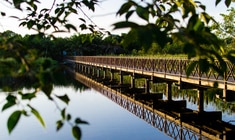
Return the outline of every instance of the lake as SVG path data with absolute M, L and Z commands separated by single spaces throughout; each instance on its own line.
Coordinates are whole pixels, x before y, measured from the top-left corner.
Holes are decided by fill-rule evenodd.
M 59 100 L 57 102 L 59 107 L 62 108 L 67 107 L 67 112 L 71 114 L 73 119 L 79 117 L 83 120 L 87 121 L 89 125 L 84 124 L 80 126 L 82 133 L 82 140 L 92 140 L 96 139 L 101 140 L 141 140 L 145 139 L 150 140 L 164 140 L 173 139 L 163 132 L 152 126 L 146 122 L 115 103 L 100 93 L 90 88 L 74 88 L 74 86 L 57 86 L 59 85 L 53 87 L 52 95 L 63 95 L 66 93 L 70 99 L 68 106 L 63 102 Z M 43 128 L 36 118 L 34 116 L 28 117 L 22 117 L 13 132 L 9 136 L 6 123 L 9 116 L 16 108 L 16 107 L 11 108 L 1 113 L 0 118 L 0 139 L 7 140 L 42 140 L 40 139 L 49 140 L 53 139 L 62 140 L 72 140 L 71 126 L 69 124 L 65 124 L 60 131 L 56 132 L 56 121 L 61 118 L 60 113 L 55 103 L 50 101 L 44 94 L 38 93 L 36 98 L 31 101 L 31 105 L 39 111 L 46 123 L 46 128 Z M 231 107 L 224 108 L 228 103 L 220 101 L 212 102 L 204 102 L 205 111 L 222 111 L 222 117 L 224 121 L 233 123 L 235 119 L 234 111 L 231 108 L 235 105 L 231 103 Z M 183 99 L 187 100 L 187 108 L 197 110 L 197 103 L 193 98 L 186 94 L 182 96 L 173 96 L 173 100 L 179 100 Z M 6 94 L 4 92 L 0 93 L 0 106 L 2 107 L 5 101 Z M 23 91 L 27 91 L 25 88 Z M 21 108 L 20 104 L 18 107 Z
M 71 113 L 73 117 L 79 117 L 83 120 L 89 122 L 89 125 L 80 125 L 82 130 L 82 139 L 85 140 L 121 140 L 141 140 L 146 139 L 151 140 L 162 139 L 166 140 L 171 138 L 165 134 L 134 115 L 113 102 L 98 92 L 92 89 L 87 89 L 83 91 L 75 90 L 71 87 L 54 87 L 53 93 L 58 94 L 62 94 L 67 93 L 71 100 L 68 106 L 68 110 L 67 111 Z M 56 132 L 56 122 L 60 117 L 60 113 L 53 102 L 50 102 L 44 94 L 38 94 L 36 99 L 33 99 L 31 105 L 37 109 L 40 113 L 44 119 L 46 123 L 46 128 L 43 128 L 36 118 L 34 116 L 30 117 L 22 117 L 18 124 L 11 134 L 9 136 L 6 125 L 7 119 L 9 115 L 15 108 L 10 109 L 1 113 L 0 118 L 0 124 L 1 122 L 0 131 L 0 139 L 7 140 L 43 140 L 50 140 L 54 139 L 59 140 L 68 140 L 73 139 L 71 132 L 71 128 L 68 124 L 63 127 L 60 131 Z M 4 96 L 3 92 L 0 96 L 1 106 L 3 105 L 4 100 Z M 62 102 L 58 101 L 61 107 L 66 105 Z

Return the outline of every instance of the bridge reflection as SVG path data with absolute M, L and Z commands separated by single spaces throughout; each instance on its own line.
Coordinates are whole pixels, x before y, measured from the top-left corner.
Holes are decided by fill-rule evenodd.
M 186 109 L 186 112 L 173 112 L 159 106 L 159 104 L 167 105 L 163 102 L 159 103 L 160 102 L 149 102 L 138 100 L 133 96 L 129 94 L 124 93 L 125 89 L 120 87 L 120 88 L 109 85 L 106 85 L 96 81 L 84 75 L 74 71 L 70 69 L 69 71 L 73 77 L 83 84 L 96 90 L 127 110 L 145 121 L 174 139 L 179 140 L 205 140 L 209 139 L 218 140 L 226 140 L 233 139 L 234 133 L 234 127 L 221 121 L 214 121 L 212 125 L 207 125 L 203 122 L 196 122 L 196 117 L 194 112 Z M 203 117 L 208 117 L 207 115 Z M 218 125 L 220 125 L 218 129 Z

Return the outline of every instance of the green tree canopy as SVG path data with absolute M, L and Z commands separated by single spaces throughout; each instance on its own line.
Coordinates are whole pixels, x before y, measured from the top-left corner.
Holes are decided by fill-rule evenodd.
M 130 28 L 130 31 L 127 35 L 125 40 L 126 44 L 131 44 L 134 42 L 136 42 L 142 46 L 147 49 L 156 43 L 163 48 L 167 44 L 172 41 L 172 37 L 176 38 L 183 43 L 183 51 L 187 54 L 189 59 L 193 58 L 197 58 L 200 71 L 203 73 L 207 73 L 209 70 L 211 68 L 222 76 L 227 69 L 224 57 L 231 62 L 235 62 L 234 52 L 225 53 L 223 48 L 223 44 L 219 38 L 213 33 L 209 26 L 210 22 L 215 20 L 206 12 L 206 6 L 199 1 L 189 0 L 176 0 L 178 1 L 166 0 L 162 1 L 158 0 L 154 0 L 150 1 L 144 0 L 137 2 L 133 0 L 129 0 L 122 5 L 116 15 L 125 16 L 126 20 L 114 24 L 115 29 L 126 28 Z M 132 22 L 132 17 L 136 18 L 136 15 L 140 20 L 144 21 L 143 24 Z M 187 71 L 188 74 L 192 72 L 196 65 L 194 64 L 190 65 Z M 231 4 L 232 0 L 224 0 L 225 4 L 228 8 Z M 217 5 L 222 2 L 220 0 L 216 0 L 215 3 Z M 213 63 L 217 61 L 220 63 Z
M 132 0 L 127 0 L 120 8 L 116 15 L 125 16 L 125 21 L 114 23 L 115 29 L 126 28 L 131 29 L 124 38 L 123 44 L 130 44 L 134 46 L 136 42 L 139 48 L 149 49 L 154 43 L 163 48 L 167 44 L 172 42 L 172 37 L 182 42 L 184 52 L 188 54 L 188 58 L 198 58 L 199 69 L 203 72 L 208 72 L 210 67 L 222 76 L 227 69 L 226 63 L 224 58 L 234 63 L 235 62 L 234 51 L 224 52 L 223 46 L 223 42 L 214 34 L 209 26 L 210 22 L 214 20 L 206 11 L 206 6 L 201 2 L 194 0 Z M 43 50 L 47 49 L 46 45 L 53 36 L 54 33 L 63 32 L 78 31 L 75 25 L 74 26 L 68 18 L 74 14 L 79 16 L 78 20 L 82 23 L 78 26 L 83 30 L 87 29 L 96 34 L 105 32 L 94 23 L 90 24 L 86 20 L 91 20 L 82 9 L 87 8 L 95 13 L 95 6 L 102 1 L 96 0 L 53 0 L 51 7 L 47 8 L 44 7 L 40 8 L 39 5 L 42 0 L 3 0 L 3 3 L 25 13 L 24 18 L 13 14 L 14 18 L 20 19 L 20 25 L 37 32 L 37 35 L 29 35 L 36 41 L 37 37 L 44 38 L 44 46 Z M 30 100 L 35 97 L 35 94 L 39 89 L 43 91 L 48 98 L 53 101 L 51 96 L 52 84 L 53 79 L 52 74 L 56 67 L 57 63 L 53 60 L 49 58 L 43 58 L 46 54 L 39 53 L 32 48 L 26 48 L 27 45 L 22 43 L 22 37 L 9 32 L 5 34 L 1 34 L 0 55 L 0 63 L 1 67 L 7 66 L 12 71 L 6 74 L 18 77 L 26 76 L 27 77 L 33 77 L 35 83 L 32 83 L 35 89 L 35 92 L 22 94 L 24 93 L 19 92 L 20 96 L 25 99 Z M 29 113 L 34 115 L 44 127 L 43 120 L 38 112 L 29 103 L 26 110 L 17 110 L 10 115 L 8 123 L 8 129 L 11 133 L 21 116 L 27 116 Z M 77 118 L 75 123 L 71 123 L 73 135 L 76 139 L 80 139 L 81 131 L 77 124 L 88 123 Z M 57 121 L 57 131 L 61 128 L 65 122 L 71 120 L 70 114 L 66 112 L 66 109 L 61 109 L 61 120 Z M 12 106 L 16 105 L 17 99 L 12 94 L 8 94 L 7 101 L 2 110 L 6 110 Z M 232 0 L 215 0 L 215 5 L 224 2 L 228 8 L 231 4 Z M 68 104 L 68 95 L 57 97 Z M 130 19 L 137 16 L 142 24 L 134 22 Z M 0 10 L 1 16 L 6 16 L 9 12 Z M 195 67 L 194 63 L 188 69 L 189 74 Z M 225 30 L 230 30 L 230 26 L 226 25 Z M 96 37 L 91 39 L 98 41 Z M 223 18 L 228 18 L 225 14 Z M 213 63 L 217 61 L 220 63 Z
M 213 23 L 211 27 L 213 33 L 214 32 L 223 42 L 224 40 L 224 47 L 226 51 L 229 50 L 234 49 L 235 37 L 235 11 L 234 7 L 231 7 L 231 8 L 227 10 L 228 14 L 224 13 L 221 13 L 222 19 L 221 21 L 215 22 Z

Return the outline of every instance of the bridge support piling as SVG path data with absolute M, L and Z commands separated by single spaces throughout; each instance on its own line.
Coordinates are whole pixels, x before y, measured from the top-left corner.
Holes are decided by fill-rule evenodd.
M 103 69 L 103 79 L 106 79 L 106 69 Z
M 96 77 L 94 76 L 96 76 L 95 69 L 96 68 L 92 67 L 92 76 Z
M 91 66 L 87 66 L 88 72 L 87 70 L 89 76 L 90 74 L 91 76 Z
M 150 93 L 149 88 L 150 90 L 150 80 L 146 78 L 145 81 L 145 93 L 148 94 Z
M 87 74 L 88 74 L 88 66 L 86 65 L 84 65 L 84 73 Z
M 115 78 L 114 77 L 114 72 L 115 74 L 114 70 L 110 69 L 109 72 L 110 70 L 110 82 L 113 82 Z
M 85 73 L 85 65 L 82 65 L 82 73 Z
M 123 83 L 123 72 L 121 71 L 119 72 L 120 78 L 119 84 L 122 85 Z
M 82 72 L 82 65 L 80 64 L 78 64 L 78 71 L 81 72 Z
M 78 68 L 78 64 L 76 63 L 75 62 L 73 68 L 74 66 L 74 71 L 77 72 Z
M 173 82 L 172 81 L 168 81 L 167 83 L 166 92 L 167 99 L 168 101 L 172 101 L 172 84 Z
M 87 65 L 86 68 L 86 72 L 89 76 L 90 74 L 90 66 Z
M 82 65 L 80 64 L 78 64 L 78 71 L 81 72 L 82 72 Z
M 131 88 L 134 89 L 135 87 L 135 76 L 134 72 L 131 76 Z
M 100 72 L 101 71 L 98 67 L 97 72 L 97 78 L 100 78 L 101 75 Z
M 197 92 L 198 96 L 198 111 L 200 112 L 204 112 L 204 101 L 203 103 L 204 97 L 204 92 L 202 88 L 198 88 Z

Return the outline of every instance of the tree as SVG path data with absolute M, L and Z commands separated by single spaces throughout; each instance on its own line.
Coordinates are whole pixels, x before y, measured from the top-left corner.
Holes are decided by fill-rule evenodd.
M 230 12 L 227 14 L 221 14 L 221 15 L 223 19 L 221 22 L 214 22 L 211 27 L 213 32 L 222 40 L 224 41 L 225 50 L 229 50 L 234 49 L 235 37 L 235 9 L 232 7 L 226 11 Z
M 50 58 L 43 58 L 43 55 L 29 45 L 22 42 L 22 37 L 11 33 L 12 32 L 7 32 L 1 36 L 0 54 L 0 66 L 5 68 L 0 70 L 9 76 L 13 76 L 14 80 L 26 78 L 30 81 L 34 91 L 29 93 L 23 93 L 19 90 L 17 95 L 9 93 L 6 99 L 6 103 L 3 105 L 2 112 L 18 104 L 22 101 L 29 100 L 36 98 L 36 94 L 40 89 L 47 96 L 50 101 L 56 102 L 55 98 L 59 99 L 68 105 L 69 99 L 67 95 L 53 97 L 51 93 L 53 85 L 53 74 L 58 67 L 58 63 Z M 54 0 L 51 8 L 45 8 L 39 9 L 39 5 L 40 1 L 36 0 L 5 0 L 2 2 L 12 7 L 26 14 L 25 17 L 11 16 L 21 21 L 20 26 L 26 27 L 30 30 L 35 30 L 37 34 L 28 36 L 30 39 L 34 39 L 34 43 L 39 38 L 45 38 L 44 43 L 48 43 L 47 37 L 51 38 L 55 38 L 54 33 L 61 32 L 77 31 L 77 29 L 68 19 L 70 15 L 83 13 L 86 16 L 81 7 L 86 7 L 92 11 L 95 11 L 95 6 L 98 2 L 98 0 L 81 0 L 83 1 L 68 0 L 58 1 Z M 25 116 L 34 115 L 45 128 L 45 124 L 39 112 L 29 103 L 24 105 L 24 109 L 15 110 L 8 118 L 7 127 L 10 134 L 17 124 L 21 116 Z M 87 124 L 87 122 L 77 118 L 72 122 L 70 114 L 66 111 L 66 107 L 62 109 L 58 108 L 61 112 L 61 119 L 57 121 L 56 126 L 57 130 L 60 130 L 65 122 L 69 122 L 72 128 L 71 130 L 74 138 L 79 139 L 81 138 L 81 131 L 78 124 Z M 103 30 L 92 24 L 87 24 L 85 19 L 79 18 L 81 22 L 80 27 L 82 29 L 87 29 L 93 32 L 100 32 Z M 1 16 L 6 16 L 7 12 L 0 10 Z M 1 75 L 1 78 L 8 79 L 5 75 Z M 21 101 L 16 96 L 21 96 Z
M 94 12 L 95 11 L 95 7 L 98 3 L 100 1 L 96 0 L 62 0 L 64 1 L 58 0 L 53 0 L 52 3 L 51 7 L 47 8 L 48 7 L 39 8 L 39 4 L 43 1 L 35 0 L 4 0 L 5 3 L 18 10 L 24 14 L 27 14 L 23 18 L 19 16 L 15 15 L 10 15 L 22 22 L 18 25 L 27 27 L 30 30 L 34 30 L 40 35 L 46 35 L 53 36 L 54 33 L 67 32 L 74 31 L 78 31 L 75 25 L 71 24 L 69 18 L 70 16 L 74 14 L 76 15 L 81 14 L 88 18 L 87 19 L 91 21 L 91 24 L 86 23 L 86 19 L 82 18 L 78 18 L 77 22 L 81 22 L 80 27 L 83 30 L 87 29 L 93 32 L 101 32 L 104 30 L 103 29 L 94 24 L 94 22 L 87 16 L 83 10 L 83 8 L 87 8 L 92 11 Z M 2 11 L 0 11 L 1 12 L 1 16 L 6 16 L 8 12 Z
M 124 28 L 130 28 L 130 32 L 126 35 L 126 43 L 130 44 L 134 41 L 138 42 L 142 46 L 147 50 L 152 44 L 156 43 L 163 48 L 167 43 L 171 42 L 171 38 L 174 37 L 183 43 L 183 51 L 187 54 L 189 59 L 194 58 L 199 59 L 193 63 L 188 67 L 187 72 L 188 76 L 198 63 L 199 68 L 202 73 L 207 73 L 211 67 L 215 71 L 222 76 L 227 69 L 226 63 L 224 59 L 225 58 L 232 62 L 235 62 L 234 52 L 224 53 L 221 40 L 210 30 L 209 25 L 210 21 L 215 20 L 205 11 L 207 7 L 198 1 L 188 0 L 180 0 L 176 1 L 168 0 L 160 1 L 162 0 L 154 0 L 150 2 L 146 0 L 142 0 L 138 2 L 131 0 L 129 0 L 121 6 L 117 14 L 121 16 L 124 15 L 127 20 L 120 22 L 114 24 L 115 29 Z M 143 24 L 136 23 L 131 21 L 131 16 L 136 18 L 136 16 L 139 17 Z M 226 7 L 229 7 L 232 1 L 230 0 L 225 0 Z M 222 1 L 220 0 L 216 0 L 215 3 L 217 5 Z M 219 63 L 214 63 L 214 61 L 218 61 Z
M 126 19 L 125 21 L 114 24 L 115 29 L 124 28 L 131 28 L 130 32 L 125 36 L 124 44 L 133 44 L 138 43 L 138 47 L 146 50 L 155 43 L 162 47 L 171 42 L 173 37 L 183 42 L 184 52 L 188 54 L 189 59 L 197 57 L 199 66 L 201 72 L 208 72 L 210 67 L 221 75 L 227 70 L 227 67 L 224 58 L 227 58 L 230 62 L 235 62 L 234 52 L 231 51 L 224 53 L 221 40 L 212 32 L 208 25 L 213 19 L 210 15 L 205 12 L 206 6 L 199 2 L 192 0 L 153 0 L 150 2 L 147 0 L 142 0 L 139 2 L 129 0 L 122 5 L 116 15 L 125 15 Z M 82 14 L 90 20 L 81 8 L 85 7 L 95 12 L 95 6 L 100 2 L 97 0 L 67 0 L 59 1 L 53 0 L 53 5 L 49 8 L 39 8 L 39 0 L 4 0 L 4 2 L 21 11 L 25 11 L 26 15 L 25 17 L 13 16 L 21 21 L 20 25 L 36 31 L 38 36 L 43 37 L 54 37 L 53 33 L 71 31 L 77 31 L 77 29 L 68 19 L 71 14 Z M 35 92 L 23 94 L 19 93 L 22 97 L 26 95 L 28 100 L 35 97 L 36 89 L 42 90 L 49 99 L 53 101 L 51 94 L 52 84 L 44 79 L 48 77 L 52 80 L 51 74 L 57 64 L 49 58 L 44 58 L 32 49 L 25 48 L 21 41 L 21 39 L 16 37 L 4 37 L 3 35 L 0 53 L 5 55 L 1 57 L 1 63 L 11 60 L 11 65 L 18 61 L 19 70 L 15 77 L 35 75 L 33 76 L 36 82 L 35 87 Z M 23 115 L 27 116 L 27 110 L 17 110 L 9 117 L 8 126 L 9 132 L 12 132 L 20 117 Z M 84 18 L 79 18 L 80 22 L 82 22 L 79 27 L 82 29 L 87 29 L 94 33 L 99 33 L 105 31 L 94 24 L 88 24 Z M 81 132 L 77 124 L 87 123 L 77 118 L 72 126 L 72 131 L 75 138 L 80 140 Z M 66 111 L 65 109 L 61 109 L 61 115 L 62 119 L 57 122 L 57 129 L 59 130 L 63 125 L 65 121 L 70 121 L 71 117 Z M 7 102 L 4 106 L 3 110 L 7 109 L 15 104 L 16 98 L 10 94 L 7 98 Z M 43 120 L 38 112 L 32 106 L 28 105 L 28 110 L 37 117 L 43 126 L 44 124 Z M 140 24 L 129 21 L 134 14 L 141 19 L 145 24 Z M 58 98 L 67 103 L 68 103 L 69 98 L 65 95 Z M 195 63 L 189 66 L 187 73 L 188 74 L 194 69 Z M 228 8 L 231 4 L 232 0 L 223 0 Z M 6 16 L 8 12 L 0 11 L 1 16 Z M 220 0 L 216 0 L 214 4 L 218 5 L 222 1 Z M 214 63 L 215 60 L 219 61 L 219 66 Z M 183 20 L 185 24 L 180 24 Z M 10 51 L 15 53 L 6 53 Z M 38 65 L 40 69 L 36 69 Z

